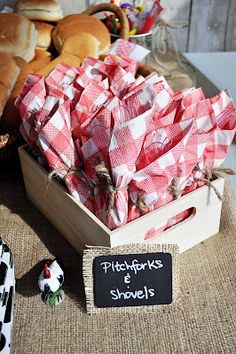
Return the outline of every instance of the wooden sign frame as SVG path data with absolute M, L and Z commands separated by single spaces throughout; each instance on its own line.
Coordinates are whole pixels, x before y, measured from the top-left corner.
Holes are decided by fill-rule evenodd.
M 86 299 L 86 306 L 88 314 L 97 314 L 106 312 L 117 313 L 125 313 L 129 312 L 133 313 L 142 312 L 150 312 L 163 310 L 172 307 L 177 301 L 179 289 L 179 273 L 178 258 L 179 250 L 177 245 L 173 244 L 132 244 L 128 245 L 111 248 L 101 247 L 87 246 L 83 253 L 83 272 L 84 284 Z M 129 255 L 133 254 L 160 253 L 170 253 L 172 257 L 172 300 L 171 304 L 157 305 L 125 306 L 126 307 L 97 307 L 95 301 L 94 289 L 95 283 L 94 272 L 93 268 L 95 258 L 108 255 Z

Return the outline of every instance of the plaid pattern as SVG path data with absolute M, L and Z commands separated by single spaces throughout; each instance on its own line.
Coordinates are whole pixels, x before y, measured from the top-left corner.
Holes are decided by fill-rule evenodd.
M 193 124 L 192 120 L 178 123 L 158 130 L 149 134 L 146 138 L 136 166 L 136 172 L 130 184 L 130 197 L 133 203 L 133 207 L 129 210 L 131 214 L 130 219 L 140 216 L 140 210 L 137 204 L 138 199 L 141 195 L 147 208 L 146 212 L 149 212 L 167 203 L 173 199 L 173 195 L 169 193 L 168 188 L 173 180 L 173 176 L 177 174 L 178 162 L 188 142 Z
M 18 105 L 22 120 L 21 131 L 27 142 L 31 144 L 35 144 L 39 147 L 51 170 L 57 169 L 61 170 L 58 173 L 59 177 L 64 179 L 70 193 L 77 198 L 87 207 L 93 211 L 93 203 L 91 197 L 91 193 L 86 184 L 81 176 L 80 172 L 74 173 L 68 173 L 68 171 L 73 170 L 80 167 L 82 163 L 75 147 L 71 134 L 70 111 L 70 101 L 63 101 L 59 98 L 52 96 L 46 96 L 46 81 L 38 76 L 30 75 L 26 83 L 27 90 L 24 88 L 16 103 Z
M 212 104 L 212 116 L 215 122 L 215 128 L 210 133 L 210 138 L 207 143 L 206 148 L 203 153 L 203 157 L 199 164 L 199 168 L 202 170 L 206 169 L 209 170 L 220 167 L 220 166 L 224 161 L 225 157 L 227 154 L 233 139 L 235 133 L 236 127 L 236 120 L 235 107 L 227 91 L 223 91 L 211 100 Z M 198 185 L 202 185 L 199 182 Z
M 36 117 L 43 105 L 46 96 L 46 92 L 43 78 L 40 76 L 35 74 L 33 75 L 29 75 L 26 81 L 21 93 L 16 100 L 15 104 L 19 109 L 19 113 L 21 117 L 22 121 L 22 126 L 21 124 L 20 130 L 25 140 L 32 144 L 37 140 L 37 134 L 35 130 L 37 122 Z
M 136 46 L 135 44 L 129 41 L 121 39 L 119 39 L 115 41 L 115 42 L 112 46 L 112 54 L 121 55 L 125 55 L 129 57 L 131 57 L 130 56 L 134 50 L 135 50 Z
M 120 56 L 123 55 L 127 56 L 130 58 L 140 62 L 143 60 L 146 55 L 150 53 L 150 50 L 149 50 L 142 46 L 123 39 L 118 39 L 111 45 L 110 49 L 110 53 L 113 54 Z
M 203 176 L 203 172 L 196 172 L 196 168 L 209 169 L 219 166 L 225 157 L 236 129 L 236 112 L 229 93 L 225 91 L 210 99 L 206 99 L 201 89 L 190 88 L 177 93 L 173 92 L 164 78 L 154 73 L 145 78 L 141 77 L 135 79 L 134 75 L 138 64 L 129 58 L 119 57 L 107 56 L 104 62 L 87 57 L 80 68 L 74 68 L 62 63 L 45 79 L 37 75 L 30 75 L 27 80 L 23 89 L 16 102 L 18 106 L 22 120 L 21 132 L 28 142 L 38 145 L 51 169 L 56 169 L 59 176 L 64 179 L 70 193 L 78 199 L 112 230 L 171 201 L 175 197 L 169 188 L 174 184 L 179 191 L 179 195 L 187 193 L 202 184 L 195 182 L 195 176 Z M 149 238 L 178 222 L 189 215 L 190 211 L 185 211 L 165 222 L 157 220 L 157 226 L 145 237 Z M 102 160 L 102 177 L 99 173 Z

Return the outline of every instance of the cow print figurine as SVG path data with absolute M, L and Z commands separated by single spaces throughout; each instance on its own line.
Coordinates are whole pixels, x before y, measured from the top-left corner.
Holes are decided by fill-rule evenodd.
M 62 267 L 56 259 L 50 264 L 46 263 L 45 264 L 44 268 L 42 271 L 40 275 L 38 280 L 38 284 L 39 288 L 42 293 L 42 298 L 44 302 L 52 306 L 54 306 L 60 303 L 64 300 L 64 293 L 61 287 L 64 281 L 64 273 L 62 269 Z
M 0 354 L 10 354 L 11 338 L 12 327 L 13 317 L 13 297 L 15 290 L 15 279 L 13 259 L 12 254 L 9 248 L 0 238 Z

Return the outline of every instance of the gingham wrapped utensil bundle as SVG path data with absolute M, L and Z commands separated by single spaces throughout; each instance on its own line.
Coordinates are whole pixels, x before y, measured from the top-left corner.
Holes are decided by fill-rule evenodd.
M 29 76 L 20 95 L 16 101 L 22 120 L 21 132 L 29 144 L 37 145 L 45 159 L 47 167 L 55 174 L 64 179 L 70 193 L 76 197 L 112 230 L 161 206 L 201 185 L 206 176 L 206 172 L 219 167 L 224 160 L 236 130 L 236 111 L 229 93 L 225 91 L 210 99 L 206 99 L 201 89 L 189 88 L 175 94 L 163 77 L 154 72 L 146 78 L 141 76 L 135 78 L 137 63 L 126 57 L 116 57 L 109 55 L 104 62 L 88 57 L 79 69 L 61 63 L 46 79 L 35 74 Z M 184 212 L 159 227 L 160 231 L 183 219 L 188 214 Z

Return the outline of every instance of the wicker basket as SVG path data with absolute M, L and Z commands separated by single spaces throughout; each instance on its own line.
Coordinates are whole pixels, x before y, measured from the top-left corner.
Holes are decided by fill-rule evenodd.
M 23 141 L 17 128 L 16 130 L 10 132 L 8 131 L 0 131 L 0 163 L 4 162 L 15 154 L 17 153 L 17 148 Z M 117 15 L 120 20 L 121 25 L 120 34 L 120 38 L 128 40 L 129 36 L 129 25 L 128 20 L 125 14 L 119 7 L 112 4 L 106 3 L 108 4 L 100 4 L 91 7 L 82 13 L 89 15 L 92 15 L 104 11 L 108 11 L 113 13 Z M 155 69 L 149 66 L 140 63 L 137 73 L 137 75 L 147 76 L 154 71 L 156 71 Z M 106 57 L 105 55 L 100 57 L 101 61 Z

